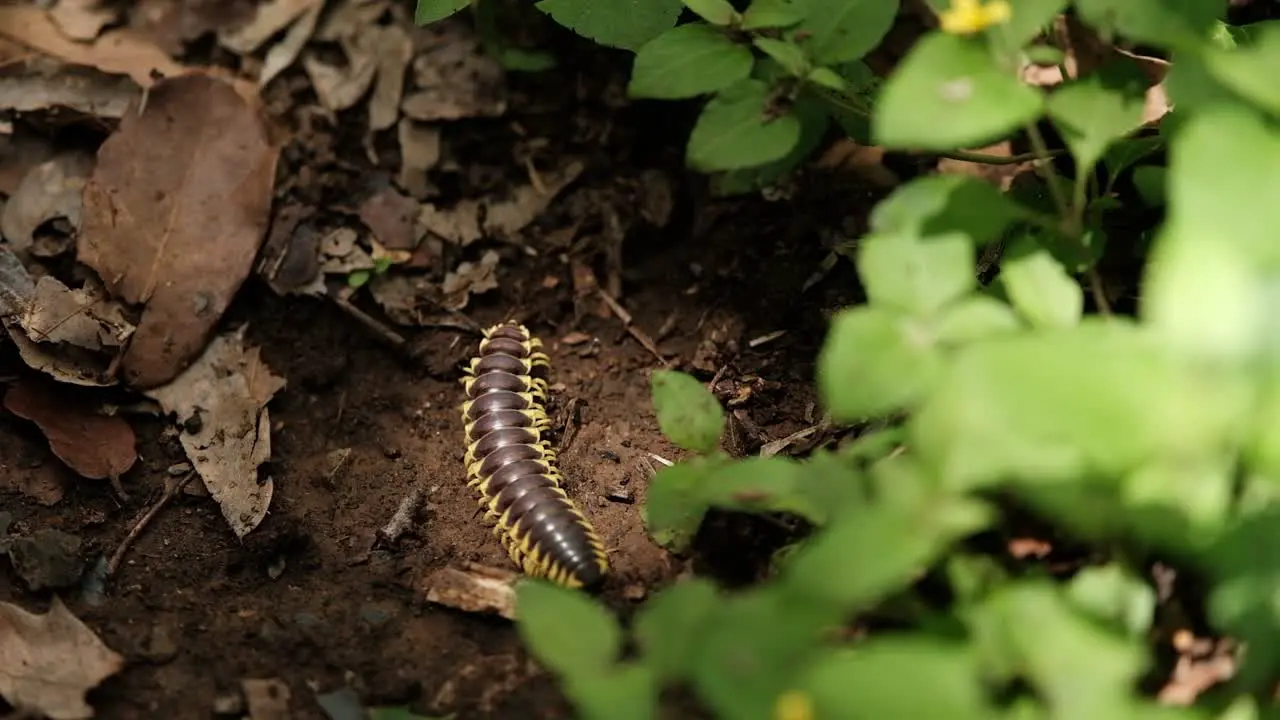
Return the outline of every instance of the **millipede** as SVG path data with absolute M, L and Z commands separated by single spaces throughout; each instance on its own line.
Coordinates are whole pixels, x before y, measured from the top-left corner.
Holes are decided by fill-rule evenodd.
M 507 321 L 484 330 L 477 357 L 473 358 L 462 380 L 467 399 L 461 407 L 465 429 L 467 485 L 478 493 L 478 500 L 504 549 L 526 575 L 543 578 L 571 588 L 592 588 L 601 582 L 609 569 L 606 551 L 594 528 L 563 489 L 563 478 L 556 466 L 556 454 L 546 434 L 552 423 L 545 409 L 550 363 L 541 343 L 525 326 Z

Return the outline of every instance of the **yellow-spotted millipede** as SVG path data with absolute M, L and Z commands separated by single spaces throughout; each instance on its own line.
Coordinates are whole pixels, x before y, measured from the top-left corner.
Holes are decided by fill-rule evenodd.
M 599 585 L 609 570 L 606 551 L 594 528 L 564 491 L 555 453 L 545 434 L 551 423 L 545 409 L 550 363 L 539 341 L 523 325 L 503 323 L 488 328 L 462 382 L 467 399 L 461 408 L 465 427 L 467 484 L 478 493 L 478 501 L 507 553 L 526 575 L 543 578 L 570 588 L 592 588 Z

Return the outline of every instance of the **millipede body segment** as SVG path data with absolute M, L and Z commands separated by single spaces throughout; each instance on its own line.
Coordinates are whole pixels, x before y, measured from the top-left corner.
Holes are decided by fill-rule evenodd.
M 529 576 L 542 577 L 569 587 L 590 587 L 599 583 L 608 571 L 607 555 L 598 534 L 562 488 L 562 477 L 556 468 L 555 453 L 544 434 L 551 422 L 545 411 L 549 362 L 540 342 L 522 325 L 504 323 L 488 328 L 462 382 L 468 400 L 462 405 L 467 450 L 465 460 L 469 486 L 477 491 L 487 521 L 494 523 L 494 532 L 514 562 Z

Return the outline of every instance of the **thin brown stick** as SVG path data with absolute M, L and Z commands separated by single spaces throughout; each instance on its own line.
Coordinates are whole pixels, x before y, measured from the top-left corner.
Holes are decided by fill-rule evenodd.
M 348 300 L 335 294 L 330 294 L 329 297 L 336 303 L 338 307 L 391 345 L 397 348 L 403 347 L 407 341 L 403 336 L 386 325 L 358 308 Z
M 166 478 L 164 491 L 160 498 L 153 504 L 131 529 L 112 555 L 107 564 L 106 573 L 108 577 L 115 573 L 126 551 L 157 514 L 172 498 L 178 494 L 195 475 L 193 470 L 180 479 Z
M 642 331 L 632 324 L 632 316 L 621 304 L 602 288 L 597 288 L 599 295 L 623 324 L 624 328 L 665 367 L 670 367 L 669 363 L 659 350 L 654 342 Z

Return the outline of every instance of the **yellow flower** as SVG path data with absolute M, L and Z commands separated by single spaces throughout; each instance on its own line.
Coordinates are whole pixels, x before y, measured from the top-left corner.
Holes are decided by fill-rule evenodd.
M 994 25 L 1006 22 L 1011 17 L 1011 6 L 1007 0 L 992 0 L 984 4 L 981 0 L 951 0 L 951 7 L 939 15 L 942 30 L 947 33 L 965 35 L 973 34 Z
M 792 690 L 781 694 L 775 702 L 774 715 L 774 720 L 813 720 L 815 716 L 812 702 L 808 696 L 803 692 Z

